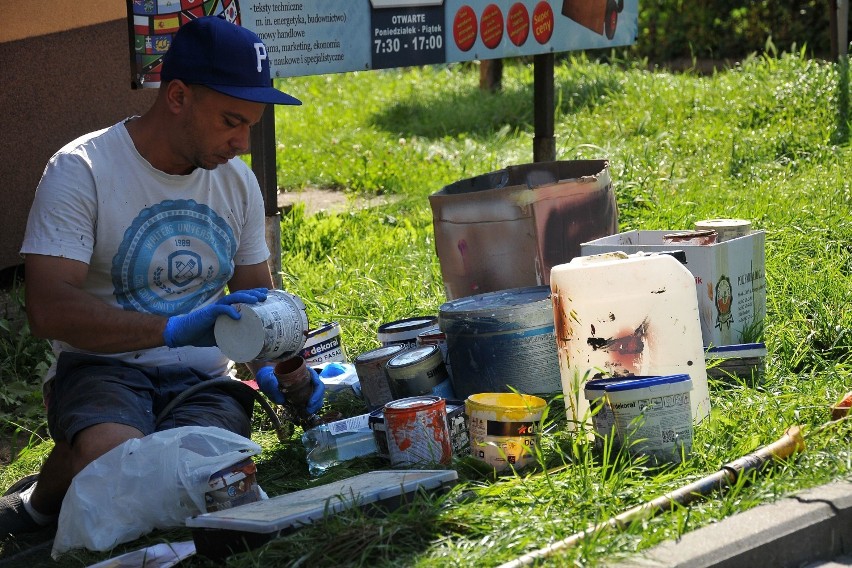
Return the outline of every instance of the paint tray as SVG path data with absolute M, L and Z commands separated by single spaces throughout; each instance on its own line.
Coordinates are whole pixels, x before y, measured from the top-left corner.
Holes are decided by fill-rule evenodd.
M 321 521 L 325 516 L 355 507 L 379 510 L 390 510 L 404 503 L 419 490 L 432 491 L 446 490 L 456 482 L 458 475 L 455 470 L 379 470 L 365 473 L 343 480 L 282 495 L 228 509 L 197 515 L 186 519 L 186 526 L 191 528 L 197 552 L 201 555 L 216 559 L 255 548 L 276 537 L 317 521 Z

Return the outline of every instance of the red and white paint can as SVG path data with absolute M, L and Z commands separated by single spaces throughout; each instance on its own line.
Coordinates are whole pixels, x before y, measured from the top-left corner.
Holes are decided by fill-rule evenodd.
M 432 464 L 450 465 L 452 460 L 452 446 L 447 421 L 446 404 L 445 399 L 435 396 L 418 396 L 394 400 L 384 405 L 384 418 L 390 461 L 393 466 L 420 466 Z

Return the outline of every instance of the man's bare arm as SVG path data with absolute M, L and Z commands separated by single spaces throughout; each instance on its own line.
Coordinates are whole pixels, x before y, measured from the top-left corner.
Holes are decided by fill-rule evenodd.
M 26 309 L 32 333 L 37 337 L 61 340 L 79 349 L 103 353 L 114 353 L 163 346 L 163 331 L 167 321 L 166 317 L 124 310 L 107 304 L 81 289 L 88 272 L 88 265 L 79 261 L 58 257 L 28 254 L 25 260 L 26 283 L 25 287 Z

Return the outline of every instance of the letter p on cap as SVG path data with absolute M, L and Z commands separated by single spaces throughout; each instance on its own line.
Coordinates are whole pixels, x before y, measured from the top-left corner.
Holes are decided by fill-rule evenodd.
M 267 59 L 267 52 L 264 43 L 254 43 L 254 47 L 256 52 L 257 58 L 257 71 L 260 72 L 262 71 L 262 61 Z

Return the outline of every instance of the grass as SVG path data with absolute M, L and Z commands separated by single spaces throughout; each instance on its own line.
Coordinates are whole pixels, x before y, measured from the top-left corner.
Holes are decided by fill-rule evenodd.
M 605 460 L 567 430 L 559 394 L 549 398 L 554 429 L 543 436 L 537 469 L 494 479 L 465 459 L 455 460 L 462 482 L 446 495 L 421 497 L 408 507 L 378 517 L 359 512 L 338 515 L 227 562 L 234 567 L 267 565 L 486 566 L 505 562 L 718 470 L 720 466 L 779 438 L 789 425 L 802 424 L 807 435 L 807 451 L 737 484 L 726 493 L 633 525 L 621 532 L 601 534 L 548 560 L 545 565 L 597 565 L 619 559 L 733 514 L 831 480 L 852 480 L 852 457 L 848 422 L 818 430 L 828 419 L 828 406 L 852 388 L 852 283 L 852 234 L 846 67 L 790 54 L 752 56 L 734 67 L 707 76 L 650 70 L 640 61 L 595 62 L 578 55 L 558 61 L 555 72 L 557 160 L 608 158 L 619 205 L 620 229 L 686 229 L 699 219 L 724 217 L 745 218 L 767 233 L 767 318 L 762 332 L 769 352 L 761 381 L 711 381 L 712 416 L 696 428 L 693 455 L 683 464 L 658 469 L 620 454 Z M 377 208 L 308 216 L 298 206 L 281 220 L 285 288 L 305 299 L 311 322 L 338 320 L 349 359 L 377 346 L 376 332 L 381 322 L 437 312 L 445 298 L 427 196 L 450 182 L 532 160 L 532 67 L 524 61 L 510 61 L 505 68 L 503 93 L 480 92 L 475 65 L 454 65 L 289 79 L 285 88 L 307 104 L 276 110 L 279 182 L 289 192 L 312 186 L 338 189 L 352 195 L 399 194 L 399 201 Z M 308 477 L 297 427 L 290 442 L 278 444 L 266 418 L 256 416 L 254 439 L 262 445 L 258 477 L 267 494 L 276 495 L 385 466 L 375 458 L 354 459 L 314 481 Z M 0 474 L 0 488 L 38 467 L 51 445 L 38 442 Z M 164 540 L 187 540 L 186 530 L 158 532 L 118 548 L 114 554 Z M 42 565 L 65 567 L 92 563 L 109 555 L 82 551 Z M 4 556 L 33 543 L 26 538 L 2 544 Z M 187 566 L 216 565 L 194 557 Z

